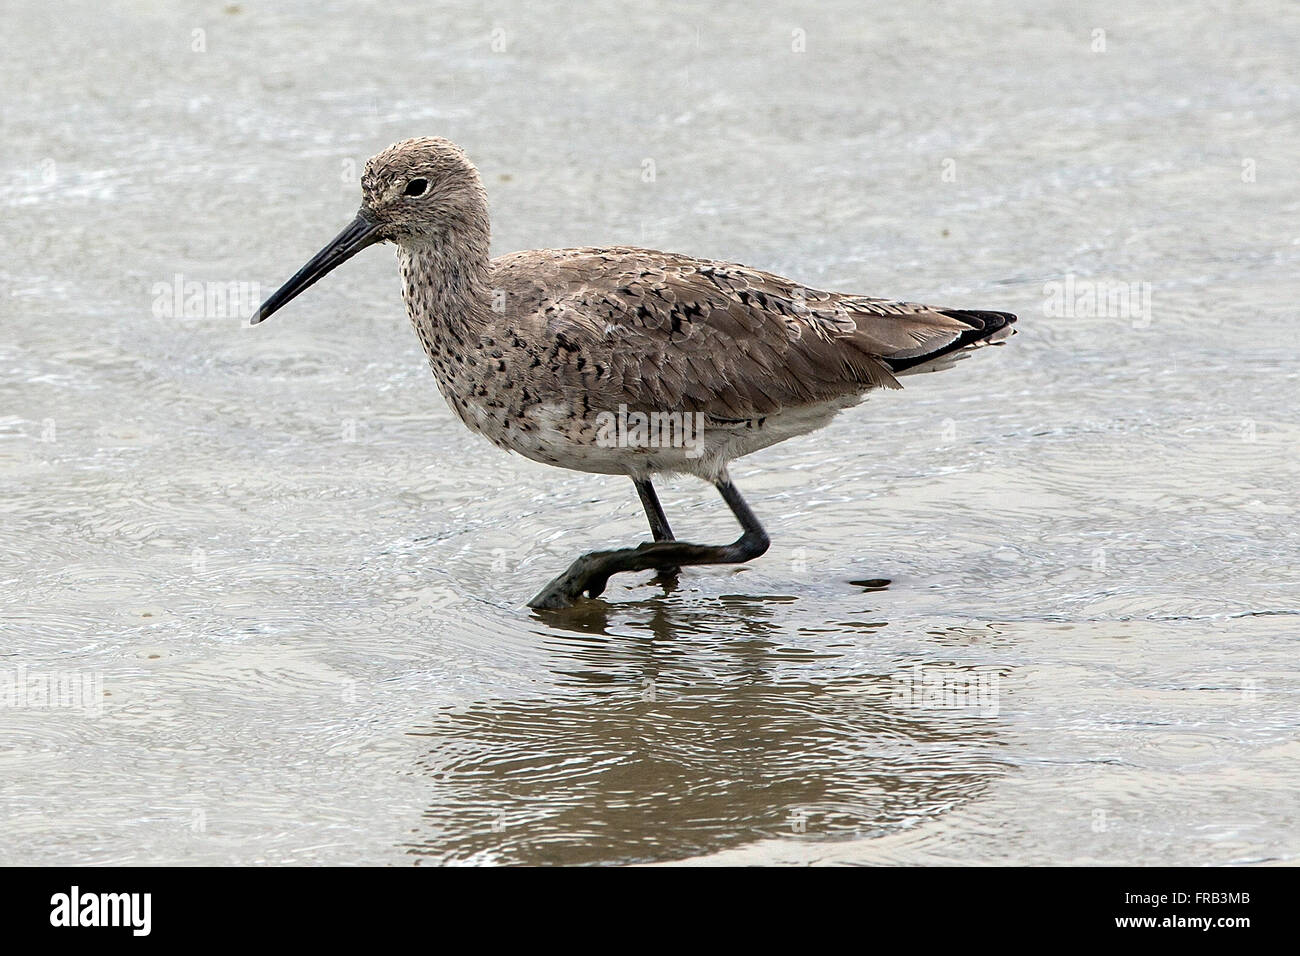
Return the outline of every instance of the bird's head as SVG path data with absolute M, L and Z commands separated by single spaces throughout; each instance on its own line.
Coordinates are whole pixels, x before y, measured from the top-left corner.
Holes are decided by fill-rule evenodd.
M 489 231 L 486 195 L 477 170 L 459 147 L 444 138 L 424 137 L 398 142 L 367 160 L 362 177 L 362 205 L 353 221 L 264 303 L 250 321 L 259 323 L 328 273 L 368 246 L 389 240 L 405 247 L 460 245 L 485 253 Z
M 415 244 L 446 238 L 448 234 L 486 226 L 486 198 L 478 171 L 458 146 L 443 138 L 426 137 L 401 141 L 367 160 L 361 181 L 363 197 L 362 212 L 375 222 L 384 240 Z

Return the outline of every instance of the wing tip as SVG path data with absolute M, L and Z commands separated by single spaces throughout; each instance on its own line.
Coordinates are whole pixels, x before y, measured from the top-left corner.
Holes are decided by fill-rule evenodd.
M 918 371 L 935 370 L 948 367 L 965 352 L 988 345 L 1000 345 L 1017 332 L 1014 327 L 1018 316 L 1008 312 L 985 310 L 967 310 L 941 309 L 939 313 L 965 323 L 971 329 L 939 349 L 922 355 L 898 359 L 883 359 L 895 374 L 914 370 Z M 951 361 L 932 368 L 921 368 L 949 356 Z

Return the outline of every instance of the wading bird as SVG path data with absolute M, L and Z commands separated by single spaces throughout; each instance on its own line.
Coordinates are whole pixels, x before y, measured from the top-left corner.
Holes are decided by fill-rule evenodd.
M 252 323 L 263 321 L 327 273 L 373 243 L 395 242 L 407 309 L 444 397 L 459 419 L 497 445 L 543 463 L 581 471 L 631 477 L 655 538 L 639 547 L 583 554 L 529 602 L 533 608 L 560 608 L 602 593 L 611 574 L 651 569 L 671 574 L 684 565 L 743 563 L 767 551 L 769 537 L 728 476 L 729 461 L 821 427 L 872 390 L 898 388 L 899 376 L 948 367 L 967 350 L 1009 338 L 1016 316 L 1003 312 L 941 308 L 811 289 L 779 276 L 736 264 L 630 247 L 531 250 L 490 258 L 488 203 L 478 172 L 460 148 L 443 138 L 416 138 L 395 144 L 367 161 L 362 179 L 363 202 L 354 220 L 260 307 Z M 651 481 L 660 473 L 689 473 L 714 483 L 744 532 L 730 545 L 708 546 L 676 541 Z

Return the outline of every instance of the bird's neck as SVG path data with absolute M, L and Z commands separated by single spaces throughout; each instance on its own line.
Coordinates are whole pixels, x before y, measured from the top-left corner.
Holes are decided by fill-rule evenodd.
M 456 236 L 454 241 L 424 242 L 400 245 L 398 251 L 405 301 L 410 318 L 426 349 L 476 344 L 490 319 L 491 299 L 488 276 L 489 263 L 487 235 Z

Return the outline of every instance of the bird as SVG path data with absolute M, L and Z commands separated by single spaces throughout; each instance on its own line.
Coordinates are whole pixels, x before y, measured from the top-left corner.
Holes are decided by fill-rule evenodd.
M 877 390 L 899 389 L 903 376 L 945 369 L 978 347 L 1003 344 L 1015 331 L 1016 316 L 1008 312 L 936 307 L 812 288 L 778 275 L 735 263 L 629 246 L 538 249 L 491 257 L 489 206 L 481 176 L 462 148 L 443 137 L 421 137 L 399 141 L 366 161 L 361 179 L 362 203 L 354 219 L 258 308 L 250 323 L 261 323 L 331 271 L 372 244 L 395 243 L 405 306 L 443 397 L 461 422 L 496 445 L 547 465 L 632 479 L 654 538 L 633 547 L 583 553 L 527 603 L 536 610 L 558 610 L 600 597 L 613 574 L 652 570 L 671 580 L 684 566 L 745 563 L 767 552 L 770 537 L 729 476 L 730 462 L 774 444 L 818 429 Z M 702 545 L 676 539 L 652 481 L 665 474 L 689 474 L 713 484 L 741 527 L 741 536 L 727 545 Z

